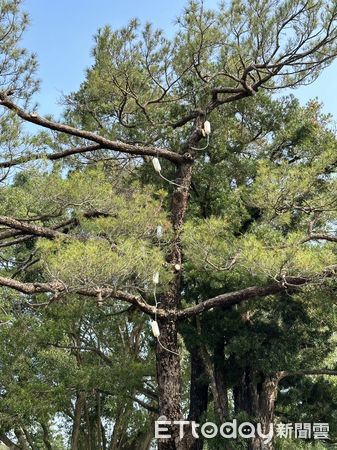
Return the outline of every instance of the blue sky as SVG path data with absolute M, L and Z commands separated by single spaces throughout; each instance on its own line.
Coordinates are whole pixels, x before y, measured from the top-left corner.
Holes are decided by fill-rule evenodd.
M 84 77 L 85 70 L 91 63 L 90 53 L 93 46 L 93 36 L 99 27 L 109 23 L 114 29 L 125 25 L 131 17 L 138 17 L 142 22 L 149 21 L 170 33 L 174 24 L 174 20 L 184 7 L 185 2 L 181 0 L 81 0 L 24 0 L 24 7 L 30 16 L 31 24 L 24 36 L 23 45 L 31 51 L 37 54 L 39 65 L 38 75 L 42 82 L 40 93 L 36 96 L 40 106 L 39 111 L 44 114 L 50 113 L 55 114 L 60 112 L 61 108 L 58 102 L 62 94 L 77 90 Z M 335 87 L 337 80 L 337 61 L 320 76 L 317 81 L 309 86 L 300 87 L 292 92 L 304 103 L 316 96 L 324 105 L 324 110 L 332 114 L 337 121 L 337 91 Z M 208 0 L 206 4 L 213 6 L 217 5 L 217 0 Z

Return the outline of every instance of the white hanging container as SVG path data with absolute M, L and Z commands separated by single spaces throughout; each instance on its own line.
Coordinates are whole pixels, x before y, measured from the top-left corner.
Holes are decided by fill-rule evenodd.
M 163 235 L 163 229 L 161 225 L 158 225 L 156 231 L 156 235 L 159 240 Z
M 159 284 L 159 272 L 155 272 L 153 275 L 153 284 L 155 285 Z
M 204 122 L 203 129 L 205 136 L 207 136 L 211 134 L 211 125 L 209 121 L 207 120 Z
M 159 173 L 161 172 L 161 166 L 158 158 L 154 157 L 152 160 L 153 166 L 156 172 Z
M 157 321 L 152 321 L 151 324 L 152 332 L 154 336 L 154 337 L 158 338 L 160 336 L 160 332 L 159 327 Z

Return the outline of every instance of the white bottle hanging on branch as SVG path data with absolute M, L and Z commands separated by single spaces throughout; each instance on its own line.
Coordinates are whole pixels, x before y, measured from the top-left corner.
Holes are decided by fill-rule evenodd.
M 205 137 L 210 135 L 211 133 L 211 125 L 209 121 L 207 120 L 206 120 L 203 125 L 203 127 L 202 132 Z
M 171 184 L 179 187 L 184 188 L 184 186 L 182 186 L 170 180 L 163 176 L 161 172 L 162 170 L 160 162 L 158 158 L 157 157 L 153 157 L 152 159 L 152 163 L 155 171 L 159 174 L 160 177 L 166 181 Z
M 209 141 L 211 132 L 211 125 L 209 121 L 207 120 L 205 120 L 203 124 L 203 126 L 201 130 L 202 135 L 207 138 L 207 141 L 206 146 L 202 147 L 203 148 L 189 147 L 192 149 L 198 151 L 202 151 L 207 149 L 209 145 Z
M 156 229 L 156 235 L 159 240 L 163 235 L 163 227 L 160 225 L 158 225 Z
M 158 323 L 156 320 L 152 320 L 154 321 L 151 321 L 151 325 L 153 336 L 157 338 L 160 336 L 160 332 L 159 328 Z
M 158 285 L 159 283 L 159 272 L 155 272 L 153 275 L 153 283 L 154 285 Z

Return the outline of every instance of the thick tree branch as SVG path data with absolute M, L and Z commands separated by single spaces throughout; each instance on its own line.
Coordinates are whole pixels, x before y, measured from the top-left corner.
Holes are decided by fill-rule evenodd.
M 5 216 L 0 216 L 0 223 L 10 228 L 10 229 L 2 231 L 0 234 L 0 241 L 7 239 L 11 237 L 24 236 L 11 241 L 4 242 L 0 242 L 0 248 L 15 245 L 23 242 L 31 238 L 44 237 L 49 239 L 53 239 L 59 237 L 70 237 L 65 233 L 56 230 L 73 228 L 79 225 L 79 221 L 76 217 L 69 219 L 50 228 L 33 225 L 11 217 Z M 83 217 L 87 219 L 102 217 L 108 217 L 110 214 L 103 212 L 94 210 L 83 213 Z
M 149 146 L 141 146 L 129 144 L 118 141 L 113 141 L 89 131 L 81 130 L 68 125 L 52 121 L 42 117 L 37 114 L 27 112 L 11 101 L 5 92 L 0 92 L 0 104 L 17 114 L 22 119 L 26 121 L 40 126 L 47 129 L 63 133 L 85 139 L 89 141 L 96 142 L 102 148 L 129 154 L 140 156 L 159 156 L 172 162 L 178 164 L 184 160 L 183 156 L 166 149 Z
M 126 292 L 115 290 L 111 288 L 101 288 L 97 287 L 91 288 L 84 287 L 75 289 L 70 291 L 84 296 L 96 298 L 99 291 L 103 300 L 111 298 L 124 301 L 133 305 L 143 312 L 152 316 L 156 315 L 160 318 L 174 318 L 180 320 L 203 313 L 217 307 L 229 307 L 254 298 L 260 298 L 279 293 L 284 291 L 293 292 L 311 282 L 311 279 L 302 277 L 288 277 L 283 282 L 261 287 L 255 286 L 236 291 L 223 294 L 209 299 L 194 306 L 179 311 L 175 311 L 170 309 L 157 309 L 153 306 L 146 303 L 143 298 Z M 7 287 L 18 291 L 24 294 L 32 295 L 40 293 L 55 293 L 59 294 L 68 292 L 67 288 L 61 281 L 55 281 L 48 283 L 24 283 L 11 278 L 0 277 L 0 286 Z
M 110 288 L 87 288 L 83 287 L 70 291 L 84 296 L 97 298 L 99 291 L 103 300 L 110 298 L 124 301 L 133 305 L 142 311 L 150 315 L 154 315 L 156 311 L 155 307 L 148 304 L 141 297 L 121 291 Z M 24 283 L 11 278 L 4 277 L 0 277 L 0 286 L 8 287 L 9 288 L 28 295 L 33 295 L 41 293 L 49 293 L 58 294 L 67 293 L 68 291 L 67 287 L 60 281 L 55 281 L 48 283 Z M 160 316 L 167 316 L 168 314 L 162 310 L 158 310 L 157 315 Z
M 314 240 L 323 240 L 331 242 L 337 242 L 337 236 L 328 235 L 324 234 L 310 234 L 310 235 L 302 240 L 301 243 L 303 243 Z
M 29 224 L 12 218 L 7 216 L 0 216 L 0 224 L 7 226 L 10 228 L 24 232 L 30 234 L 28 235 L 33 235 L 47 238 L 54 239 L 58 237 L 67 236 L 67 235 L 58 231 L 46 227 Z
M 254 298 L 264 297 L 269 295 L 273 295 L 286 290 L 289 292 L 294 290 L 310 282 L 310 279 L 302 277 L 289 277 L 283 282 L 277 283 L 267 286 L 254 286 L 233 292 L 222 294 L 204 301 L 194 306 L 185 309 L 178 312 L 177 315 L 179 319 L 183 319 L 203 313 L 216 307 L 229 307 L 247 300 Z
M 43 283 L 24 283 L 11 278 L 4 277 L 0 277 L 0 286 L 8 287 L 22 293 L 31 295 L 41 293 L 48 293 L 63 292 L 65 289 L 64 285 L 59 282 Z

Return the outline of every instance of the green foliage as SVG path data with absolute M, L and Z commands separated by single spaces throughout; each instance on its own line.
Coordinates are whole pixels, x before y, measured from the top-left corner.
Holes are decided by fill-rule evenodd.
M 319 442 L 313 443 L 308 443 L 305 441 L 302 442 L 297 440 L 298 441 L 288 440 L 281 440 L 278 442 L 276 442 L 275 446 L 276 450 L 303 450 L 301 449 L 310 450 L 326 450 L 327 448 L 325 445 Z
M 35 56 L 30 54 L 24 49 L 19 47 L 21 35 L 27 26 L 28 22 L 28 16 L 21 9 L 21 0 L 1 0 L 0 5 L 0 52 L 1 56 L 0 65 L 1 66 L 0 75 L 2 89 L 7 89 L 13 91 L 18 98 L 27 100 L 36 89 L 37 85 L 36 81 L 32 77 L 36 67 L 36 61 Z
M 17 216 L 25 216 L 36 217 L 44 225 L 52 226 L 55 220 L 61 219 L 70 224 L 69 234 L 53 241 L 41 241 L 36 248 L 40 260 L 41 276 L 58 280 L 67 284 L 70 289 L 86 286 L 112 287 L 118 289 L 124 286 L 140 287 L 145 290 L 152 281 L 153 272 L 161 272 L 162 287 L 171 278 L 164 268 L 164 254 L 159 246 L 154 245 L 156 238 L 156 230 L 159 225 L 168 231 L 169 225 L 159 203 L 150 196 L 151 190 L 147 188 L 142 189 L 136 184 L 121 188 L 118 184 L 113 186 L 113 173 L 108 174 L 101 168 L 90 168 L 86 171 L 70 173 L 67 178 L 63 178 L 55 172 L 50 174 L 35 172 L 18 176 L 14 186 L 4 187 L 1 202 L 1 209 L 4 214 L 13 213 Z
M 116 289 L 127 286 L 133 283 L 141 287 L 146 287 L 151 282 L 153 274 L 163 265 L 164 259 L 158 249 L 152 249 L 143 242 L 135 239 L 125 239 L 121 242 L 114 243 L 113 249 L 108 247 L 107 243 L 94 239 L 90 239 L 85 242 L 70 242 L 65 244 L 63 240 L 41 244 L 41 260 L 46 272 L 54 279 L 63 281 L 70 289 L 88 286 L 111 286 Z

